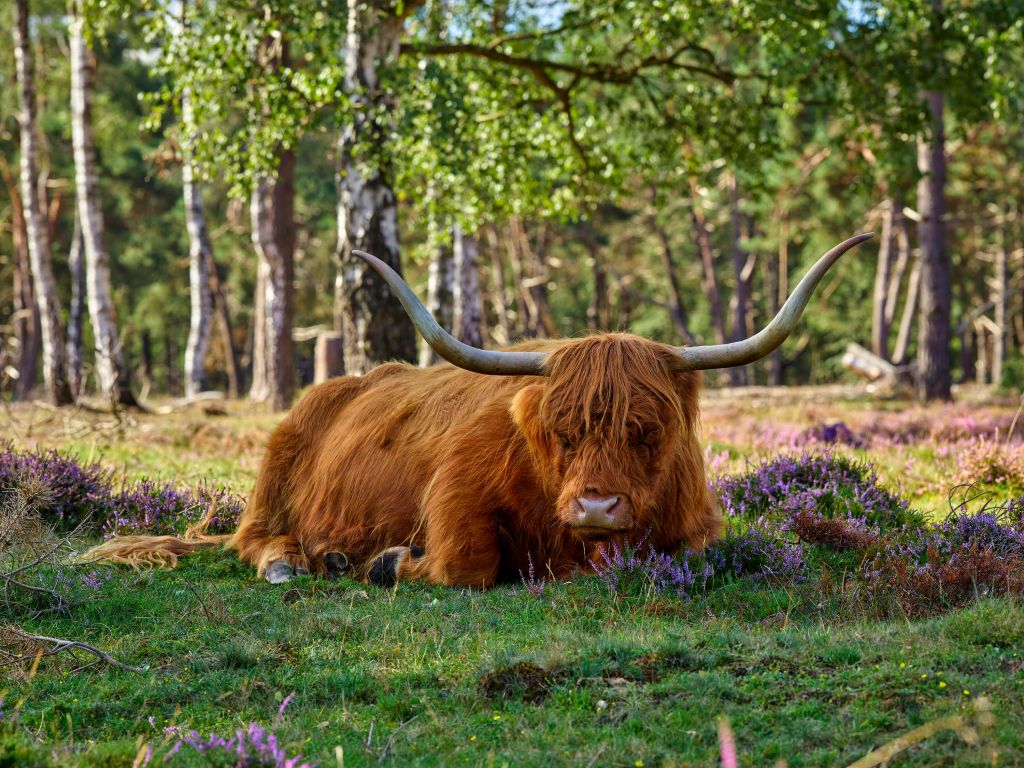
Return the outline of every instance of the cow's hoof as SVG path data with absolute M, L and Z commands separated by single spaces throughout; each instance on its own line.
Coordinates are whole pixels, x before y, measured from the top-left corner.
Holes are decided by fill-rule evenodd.
M 278 561 L 271 564 L 264 573 L 264 577 L 267 582 L 273 585 L 277 585 L 285 583 L 299 576 L 308 575 L 309 571 L 300 567 L 296 568 L 286 561 Z
M 335 579 L 339 578 L 345 574 L 350 566 L 349 560 L 345 554 L 340 552 L 330 552 L 325 554 L 323 558 L 324 564 L 324 577 L 330 579 Z
M 392 587 L 398 582 L 398 571 L 402 561 L 410 550 L 406 547 L 392 547 L 381 554 L 373 561 L 367 576 L 369 582 L 378 586 L 387 587 Z

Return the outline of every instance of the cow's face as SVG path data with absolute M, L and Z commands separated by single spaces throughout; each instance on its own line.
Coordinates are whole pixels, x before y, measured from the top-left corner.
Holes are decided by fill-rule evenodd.
M 525 435 L 558 520 L 584 539 L 599 540 L 629 530 L 641 531 L 652 526 L 668 473 L 688 425 L 678 389 L 678 376 L 671 371 L 672 354 L 660 345 L 631 336 L 616 334 L 584 338 L 552 353 L 549 378 L 543 383 L 527 386 L 517 394 L 512 413 L 521 432 Z

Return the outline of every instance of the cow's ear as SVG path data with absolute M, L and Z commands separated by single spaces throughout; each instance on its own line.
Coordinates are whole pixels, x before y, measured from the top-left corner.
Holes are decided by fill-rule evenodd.
M 516 426 L 532 446 L 537 447 L 543 446 L 543 431 L 541 427 L 540 407 L 544 392 L 544 386 L 540 384 L 531 384 L 520 389 L 513 399 L 510 412 Z

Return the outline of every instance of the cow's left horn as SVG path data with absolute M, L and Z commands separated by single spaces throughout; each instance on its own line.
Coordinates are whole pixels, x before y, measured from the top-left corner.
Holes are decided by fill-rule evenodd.
M 445 331 L 419 300 L 413 291 L 391 267 L 377 257 L 363 251 L 353 250 L 353 254 L 357 255 L 370 265 L 388 285 L 399 300 L 413 323 L 427 342 L 439 356 L 461 368 L 483 374 L 510 375 L 544 375 L 546 353 L 534 352 L 507 352 L 479 349 L 461 342 Z
M 677 369 L 687 371 L 732 367 L 751 363 L 766 356 L 776 349 L 789 336 L 823 276 L 846 251 L 872 237 L 874 233 L 865 233 L 851 238 L 841 243 L 822 256 L 799 283 L 779 312 L 768 325 L 755 335 L 743 340 L 725 344 L 678 348 L 679 359 Z

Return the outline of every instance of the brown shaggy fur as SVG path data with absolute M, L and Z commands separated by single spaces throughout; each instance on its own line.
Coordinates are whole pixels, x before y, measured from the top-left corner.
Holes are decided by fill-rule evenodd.
M 422 547 L 423 557 L 402 557 L 398 577 L 481 587 L 519 578 L 531 559 L 540 569 L 563 577 L 586 565 L 601 544 L 573 532 L 571 501 L 585 493 L 621 494 L 629 527 L 621 536 L 646 540 L 660 551 L 674 552 L 684 545 L 698 550 L 718 535 L 722 523 L 708 490 L 697 434 L 700 373 L 673 373 L 673 349 L 629 334 L 600 334 L 578 339 L 523 343 L 514 348 L 549 352 L 547 377 L 479 375 L 444 363 L 425 370 L 402 364 L 384 364 L 362 378 L 342 377 L 313 388 L 273 433 L 251 499 L 228 545 L 261 573 L 278 560 L 315 572 L 324 572 L 323 555 L 342 551 L 358 569 L 367 569 L 377 554 L 391 547 Z M 151 551 L 165 546 L 154 540 Z

